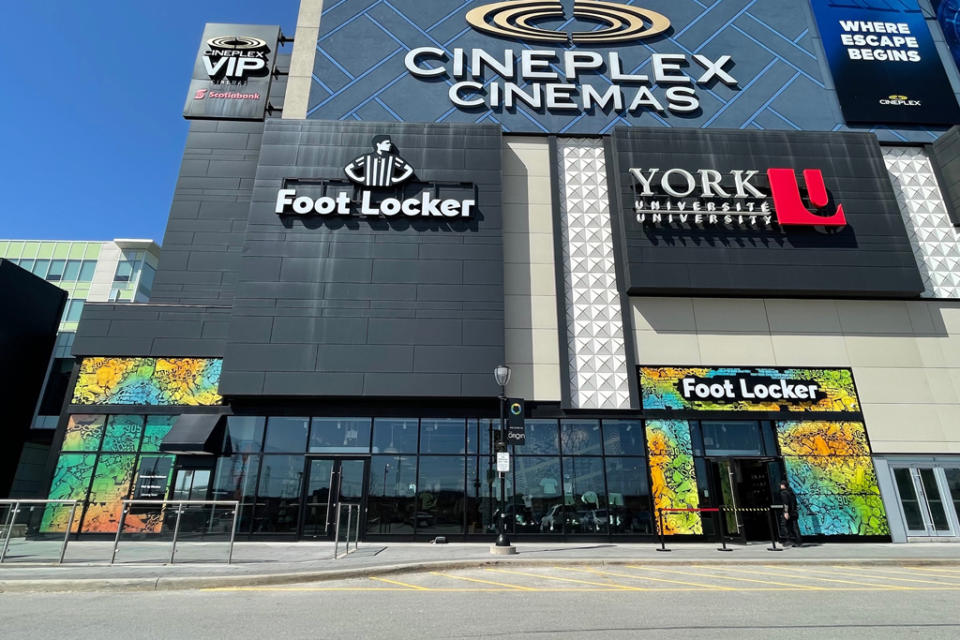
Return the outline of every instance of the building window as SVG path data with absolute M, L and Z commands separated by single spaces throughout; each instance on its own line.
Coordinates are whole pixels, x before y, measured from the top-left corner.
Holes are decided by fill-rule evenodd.
M 84 305 L 84 300 L 74 299 L 75 300 L 70 300 L 66 306 L 63 317 L 63 322 L 78 322 L 80 319 Z
M 62 281 L 66 264 L 66 260 L 52 260 L 46 277 L 48 281 L 55 282 Z
M 78 282 L 92 282 L 96 266 L 96 260 L 82 260 L 80 268 Z
M 78 281 L 82 262 L 79 260 L 67 260 L 62 280 L 72 282 Z

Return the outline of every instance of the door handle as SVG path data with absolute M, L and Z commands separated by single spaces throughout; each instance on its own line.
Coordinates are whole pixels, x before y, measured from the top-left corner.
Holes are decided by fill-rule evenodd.
M 325 531 L 329 530 L 330 520 L 330 515 L 334 485 L 334 478 L 337 474 L 336 473 L 335 466 L 332 466 L 328 487 L 328 498 L 325 517 Z M 339 487 L 338 489 L 338 496 L 339 494 Z

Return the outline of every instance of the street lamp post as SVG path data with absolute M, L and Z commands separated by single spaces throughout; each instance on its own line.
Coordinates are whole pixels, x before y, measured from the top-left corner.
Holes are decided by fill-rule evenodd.
M 511 369 L 505 365 L 500 365 L 494 369 L 495 382 L 502 388 L 498 399 L 499 405 L 500 433 L 499 439 L 503 451 L 507 451 L 507 440 L 505 436 L 504 406 L 506 402 L 505 387 L 508 383 L 511 375 Z M 497 547 L 507 547 L 511 546 L 506 530 L 505 472 L 500 472 L 500 512 L 498 520 L 498 536 L 495 545 Z

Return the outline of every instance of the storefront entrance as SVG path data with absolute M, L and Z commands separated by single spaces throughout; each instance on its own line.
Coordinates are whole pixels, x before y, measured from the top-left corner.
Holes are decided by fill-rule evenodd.
M 723 514 L 723 529 L 728 537 L 743 541 L 770 540 L 769 507 L 778 503 L 777 489 L 781 473 L 779 460 L 771 458 L 708 458 L 710 492 L 714 497 L 714 504 L 736 508 Z
M 300 532 L 301 538 L 333 538 L 339 503 L 360 505 L 360 513 L 364 514 L 365 494 L 364 482 L 367 475 L 368 460 L 357 458 L 319 457 L 307 457 L 307 475 L 303 500 L 304 509 Z M 347 523 L 341 523 L 342 532 Z
M 917 537 L 953 537 L 960 536 L 960 467 L 915 464 L 907 466 L 892 466 L 908 536 Z

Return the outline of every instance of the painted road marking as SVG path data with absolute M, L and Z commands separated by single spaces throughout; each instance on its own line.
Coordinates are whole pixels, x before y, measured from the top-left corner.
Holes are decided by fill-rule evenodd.
M 909 569 L 927 572 L 944 573 L 948 574 L 950 577 L 960 575 L 960 569 L 949 569 L 926 567 L 909 567 Z M 908 567 L 904 567 L 902 568 L 907 569 Z
M 747 582 L 802 589 L 807 590 L 823 590 L 823 587 L 765 580 L 761 580 L 754 578 L 744 578 L 732 576 L 721 575 L 714 573 L 705 573 L 701 570 L 708 567 L 696 566 L 696 568 L 701 569 L 699 575 L 718 579 Z M 724 568 L 719 568 L 720 571 L 726 570 L 725 566 Z M 678 571 L 672 571 L 672 573 L 682 573 Z M 661 569 L 661 571 L 670 571 L 665 569 Z
M 860 586 L 873 587 L 879 590 L 914 590 L 917 588 L 903 586 L 881 585 L 856 581 L 844 580 L 838 579 L 824 578 L 813 575 L 808 576 L 798 575 L 795 572 L 804 573 L 808 571 L 790 567 L 786 567 L 773 565 L 763 565 L 767 570 L 781 570 L 778 575 L 797 578 L 802 577 L 813 580 L 859 585 Z M 794 572 L 795 573 L 783 573 L 782 571 Z
M 869 569 L 868 580 L 889 580 L 914 583 L 919 586 L 898 584 L 887 585 L 814 575 L 845 576 L 855 568 L 837 566 L 834 570 L 766 565 L 761 567 L 693 565 L 689 571 L 637 565 L 625 565 L 628 569 L 638 571 L 629 573 L 582 567 L 556 566 L 543 571 L 586 574 L 606 578 L 607 583 L 533 572 L 491 568 L 471 570 L 474 575 L 480 572 L 505 574 L 547 582 L 563 582 L 564 587 L 534 586 L 502 582 L 449 572 L 429 572 L 433 577 L 477 584 L 471 587 L 426 586 L 372 575 L 365 579 L 355 579 L 342 586 L 305 586 L 215 587 L 203 591 L 320 592 L 471 593 L 515 593 L 519 591 L 541 593 L 597 593 L 632 592 L 664 593 L 706 591 L 743 592 L 784 592 L 805 591 L 836 592 L 925 591 L 941 592 L 960 591 L 960 583 L 938 581 L 954 575 L 943 575 L 940 569 L 929 569 L 929 580 L 881 575 L 875 572 L 912 571 L 919 568 L 903 566 Z M 729 580 L 770 586 L 757 587 L 706 583 L 646 575 L 652 572 L 706 578 L 719 581 Z M 813 585 L 761 579 L 772 575 L 784 575 L 795 580 L 814 581 L 853 586 Z M 633 586 L 608 579 L 625 578 L 631 581 L 647 581 L 665 584 L 652 586 Z M 749 578 L 722 575 L 728 573 L 746 574 Z M 534 584 L 534 580 L 520 580 Z M 371 586 L 381 582 L 384 586 Z
M 631 574 L 612 572 L 606 572 L 613 575 L 630 578 L 636 580 L 640 580 L 678 584 L 695 587 L 699 590 L 730 590 L 729 588 L 717 585 L 675 580 L 635 574 Z M 646 567 L 635 567 L 627 564 L 627 568 L 643 569 Z
M 368 579 L 387 583 L 402 586 L 414 590 L 429 590 L 428 588 L 403 582 L 385 578 L 372 576 Z
M 551 580 L 583 584 L 610 588 L 612 587 L 624 590 L 643 590 L 645 589 L 612 583 L 602 583 L 579 580 L 568 578 L 564 578 L 531 573 L 489 568 L 486 571 L 512 574 Z
M 885 575 L 877 575 L 874 569 L 863 567 L 857 567 L 857 572 L 867 572 L 865 575 L 871 579 L 879 578 L 900 581 L 933 584 L 941 586 L 956 586 L 960 587 L 960 583 L 926 580 Z M 855 572 L 850 571 L 848 567 L 838 566 L 834 568 L 839 572 L 848 575 Z M 939 577 L 937 576 L 928 576 L 931 577 Z
M 717 590 L 713 586 L 669 580 L 653 578 L 631 574 L 582 568 L 564 567 L 555 567 L 560 570 L 571 571 L 618 577 L 623 577 L 634 580 L 647 580 L 677 584 L 691 585 L 695 588 L 679 589 L 669 589 L 661 588 L 655 589 L 645 588 L 642 590 L 655 591 L 660 591 L 664 590 L 675 591 L 694 591 Z
M 491 585 L 517 590 L 530 591 L 536 590 L 535 588 L 498 582 L 463 576 L 459 576 L 446 573 L 436 572 L 431 572 L 431 575 L 434 575 L 447 578 Z

